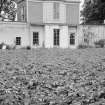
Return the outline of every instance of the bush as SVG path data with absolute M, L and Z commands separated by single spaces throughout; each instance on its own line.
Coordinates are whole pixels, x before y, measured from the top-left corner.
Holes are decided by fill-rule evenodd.
M 11 45 L 6 44 L 2 42 L 0 45 L 0 49 L 5 49 L 9 50 L 12 49 L 16 49 L 16 47 Z
M 26 49 L 29 50 L 32 48 L 29 46 L 27 46 Z
M 95 46 L 95 47 L 99 47 L 103 48 L 105 44 L 105 39 L 101 39 L 101 40 L 94 42 Z
M 32 48 L 29 46 L 25 46 L 27 47 L 21 47 L 21 49 L 31 50 L 30 49 Z
M 87 45 L 83 44 L 81 44 L 77 47 L 80 49 L 91 48 L 92 46 Z
M 2 49 L 5 44 L 2 42 L 0 45 L 0 49 Z

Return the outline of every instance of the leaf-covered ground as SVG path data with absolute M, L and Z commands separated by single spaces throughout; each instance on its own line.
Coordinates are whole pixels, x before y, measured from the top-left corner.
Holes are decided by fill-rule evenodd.
M 93 48 L 90 49 L 79 49 L 75 50 L 65 49 L 42 49 L 26 50 L 20 49 L 22 50 L 1 50 L 0 53 L 0 105 L 105 105 L 105 49 L 97 48 L 98 49 Z

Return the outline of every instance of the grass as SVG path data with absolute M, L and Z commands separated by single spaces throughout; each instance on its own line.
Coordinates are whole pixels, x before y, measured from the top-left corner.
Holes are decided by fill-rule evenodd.
M 90 48 L 92 49 L 86 48 L 88 49 L 79 49 L 75 50 L 65 49 L 37 49 L 27 50 L 23 49 L 19 50 L 1 50 L 0 53 L 0 105 L 105 105 L 105 49 L 99 48 Z

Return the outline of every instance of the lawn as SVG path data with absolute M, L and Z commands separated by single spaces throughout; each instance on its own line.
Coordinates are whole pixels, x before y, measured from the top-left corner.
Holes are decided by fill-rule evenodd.
M 0 105 L 105 105 L 105 49 L 97 48 L 93 48 L 89 49 L 79 49 L 75 50 L 65 49 L 38 49 L 26 50 L 22 49 L 14 50 L 1 50 L 0 53 Z

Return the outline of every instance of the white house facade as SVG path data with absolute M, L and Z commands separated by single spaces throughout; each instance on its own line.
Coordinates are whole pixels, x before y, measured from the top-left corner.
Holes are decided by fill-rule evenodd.
M 41 48 L 39 47 L 51 48 L 55 47 L 62 48 L 76 48 L 78 45 L 78 29 L 80 13 L 79 9 L 80 5 L 80 0 L 26 0 L 20 0 L 18 3 L 17 7 L 18 9 L 17 14 L 17 18 L 18 22 L 13 22 L 15 23 L 9 22 L 0 22 L 0 36 L 2 36 L 0 40 L 0 42 L 5 42 L 3 43 L 11 44 L 15 43 L 18 46 L 30 46 L 33 48 Z

